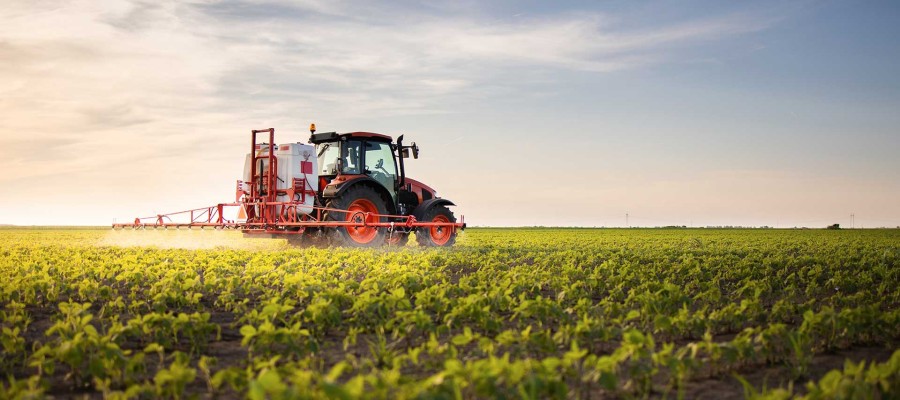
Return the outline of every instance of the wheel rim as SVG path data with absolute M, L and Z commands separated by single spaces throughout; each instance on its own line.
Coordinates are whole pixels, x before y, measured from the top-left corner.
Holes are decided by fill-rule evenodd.
M 448 227 L 442 227 L 434 226 L 430 228 L 430 236 L 433 242 L 437 245 L 442 246 L 448 242 L 452 234 L 452 228 Z M 439 216 L 435 216 L 432 222 L 439 223 L 446 223 L 450 222 L 446 216 L 442 215 L 437 215 Z
M 347 210 L 346 217 L 349 222 L 361 223 L 364 221 L 367 223 L 377 223 L 379 217 L 372 215 L 379 213 L 374 203 L 366 199 L 358 199 L 351 203 Z M 377 236 L 378 232 L 377 227 L 367 226 L 359 226 L 361 227 L 347 226 L 346 231 L 351 240 L 358 243 L 363 244 L 371 242 Z M 365 213 L 371 213 L 366 218 Z

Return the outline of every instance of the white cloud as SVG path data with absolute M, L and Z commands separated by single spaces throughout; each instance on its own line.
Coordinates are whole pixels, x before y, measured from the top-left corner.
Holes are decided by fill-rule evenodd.
M 246 144 L 242 135 L 224 135 L 266 125 L 275 126 L 304 112 L 323 120 L 356 117 L 443 113 L 449 97 L 484 98 L 504 86 L 512 93 L 528 91 L 529 71 L 563 72 L 568 71 L 606 72 L 638 67 L 667 59 L 670 45 L 684 46 L 765 28 L 770 21 L 740 14 L 639 30 L 619 30 L 610 16 L 597 13 L 576 13 L 498 20 L 465 11 L 419 7 L 401 10 L 389 4 L 325 1 L 263 2 L 77 1 L 12 1 L 0 13 L 0 169 L 15 172 L 0 177 L 0 182 L 46 177 L 43 183 L 71 189 L 72 196 L 81 195 L 79 181 L 100 177 L 162 183 L 157 175 L 164 156 L 174 171 L 187 171 L 200 160 L 215 166 L 232 165 L 231 157 L 218 163 L 219 152 L 196 152 L 197 147 L 216 145 L 229 152 Z
M 434 97 L 472 89 L 475 85 L 508 75 L 511 69 L 543 69 L 610 71 L 640 66 L 658 59 L 668 44 L 682 44 L 761 29 L 766 23 L 743 17 L 732 16 L 632 32 L 617 32 L 603 15 L 587 13 L 505 21 L 489 20 L 470 15 L 400 14 L 367 6 L 368 18 L 359 15 L 358 4 L 313 1 L 277 3 L 239 2 L 214 3 L 77 1 L 39 4 L 29 11 L 22 3 L 5 17 L 0 32 L 1 50 L 10 62 L 3 70 L 3 95 L 15 100 L 16 114 L 51 111 L 55 119 L 71 111 L 73 117 L 99 109 L 128 109 L 136 120 L 172 120 L 178 110 L 186 118 L 209 110 L 210 102 L 240 110 L 245 107 L 238 95 L 252 94 L 285 99 L 299 105 L 310 104 L 309 91 L 329 92 L 334 102 L 379 112 L 378 102 L 386 100 L 385 109 L 393 106 L 390 98 L 403 98 L 412 110 L 433 110 L 439 102 Z M 356 94 L 374 90 L 382 100 Z

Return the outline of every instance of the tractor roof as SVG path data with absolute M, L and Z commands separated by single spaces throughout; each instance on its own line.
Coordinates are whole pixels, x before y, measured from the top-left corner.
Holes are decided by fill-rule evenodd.
M 363 138 L 389 142 L 393 139 L 389 136 L 381 134 L 369 132 L 351 132 L 347 133 L 325 132 L 323 133 L 316 133 L 311 135 L 309 142 L 315 144 L 319 143 L 336 141 L 346 137 L 349 138 Z

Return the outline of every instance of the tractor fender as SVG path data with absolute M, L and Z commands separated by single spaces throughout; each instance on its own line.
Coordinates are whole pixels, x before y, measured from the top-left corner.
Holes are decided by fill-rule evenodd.
M 413 214 L 418 221 L 423 221 L 428 212 L 431 209 L 437 206 L 443 205 L 446 206 L 455 206 L 455 204 L 449 200 L 441 198 L 433 198 L 435 199 L 430 199 L 423 202 L 413 211 Z
M 340 196 L 350 188 L 359 185 L 364 185 L 371 186 L 385 201 L 385 208 L 389 214 L 395 214 L 396 210 L 396 206 L 391 195 L 383 185 L 371 177 L 365 176 L 361 176 L 345 181 L 335 185 L 330 184 L 325 187 L 322 193 L 322 197 L 326 199 L 338 197 Z

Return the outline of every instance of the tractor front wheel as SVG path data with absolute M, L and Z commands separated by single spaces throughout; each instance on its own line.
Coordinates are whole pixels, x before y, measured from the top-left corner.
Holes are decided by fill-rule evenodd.
M 416 233 L 416 240 L 420 246 L 435 247 L 447 247 L 451 246 L 455 243 L 457 232 L 455 228 L 446 226 L 442 227 L 437 226 L 435 227 L 425 227 L 417 228 Z M 426 213 L 425 217 L 421 222 L 456 223 L 455 215 L 446 207 L 441 205 L 432 208 Z
M 332 209 L 347 210 L 345 211 L 326 211 L 325 221 L 353 222 L 359 224 L 384 222 L 386 218 L 373 215 L 374 214 L 387 214 L 383 199 L 372 188 L 365 186 L 357 186 L 349 189 L 339 197 L 332 199 L 327 203 L 326 207 Z M 356 247 L 372 247 L 381 246 L 385 241 L 385 229 L 371 226 L 340 226 L 332 229 L 331 234 L 334 244 Z

